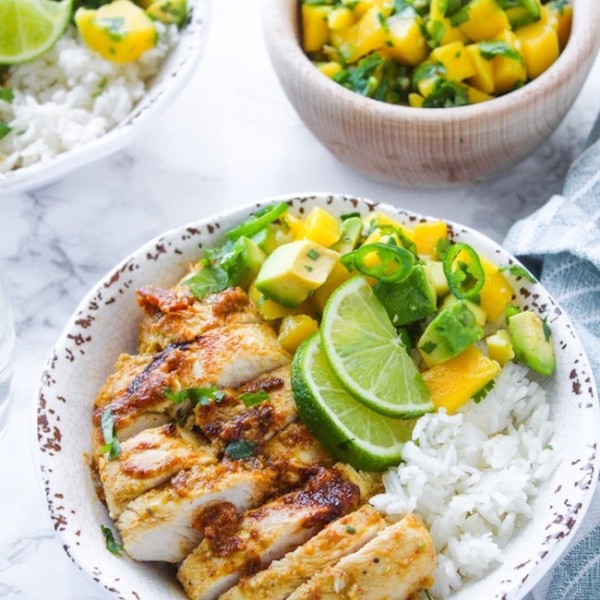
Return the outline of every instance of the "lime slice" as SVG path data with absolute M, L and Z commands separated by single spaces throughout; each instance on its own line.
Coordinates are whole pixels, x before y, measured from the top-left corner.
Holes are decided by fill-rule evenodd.
M 325 307 L 321 327 L 322 340 L 325 352 L 336 375 L 346 389 L 369 408 L 382 414 L 395 417 L 410 418 L 432 411 L 434 406 L 420 374 L 405 348 L 386 312 L 364 277 L 358 276 L 343 284 L 332 294 Z
M 72 0 L 64 0 L 60 2 L 49 0 L 0 0 L 0 64 L 16 64 L 25 62 L 35 59 L 50 49 L 60 37 L 68 24 L 71 13 Z
M 359 469 L 378 471 L 399 463 L 403 444 L 410 439 L 414 421 L 389 418 L 369 409 L 350 395 L 336 377 L 321 346 L 319 333 L 315 333 L 302 344 L 294 356 L 292 367 L 292 386 L 295 400 L 301 419 L 315 436 L 333 456 Z

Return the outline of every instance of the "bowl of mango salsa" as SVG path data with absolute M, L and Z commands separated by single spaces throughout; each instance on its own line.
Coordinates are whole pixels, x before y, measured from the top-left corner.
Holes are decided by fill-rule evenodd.
M 600 4 L 595 0 L 283 0 L 265 9 L 264 30 L 270 57 L 286 94 L 308 128 L 343 163 L 376 179 L 403 185 L 432 186 L 489 180 L 527 157 L 549 137 L 567 113 L 585 81 L 600 46 Z

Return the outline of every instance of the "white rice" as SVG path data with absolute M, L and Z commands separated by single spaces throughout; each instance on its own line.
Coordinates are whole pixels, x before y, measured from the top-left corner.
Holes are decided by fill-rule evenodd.
M 407 443 L 403 452 L 404 463 L 384 474 L 385 492 L 370 499 L 373 505 L 395 519 L 411 511 L 418 514 L 429 529 L 438 554 L 435 585 L 429 590 L 433 598 L 447 598 L 470 579 L 479 579 L 502 561 L 502 549 L 511 538 L 516 526 L 531 518 L 531 502 L 543 482 L 549 480 L 559 461 L 559 453 L 552 448 L 553 425 L 549 419 L 549 409 L 544 390 L 535 382 L 528 380 L 526 368 L 509 362 L 498 377 L 494 389 L 478 404 L 472 402 L 452 417 L 443 411 L 422 416 L 416 424 L 412 441 Z
M 155 22 L 158 38 L 157 45 L 144 53 L 138 61 L 122 64 L 112 63 L 88 48 L 80 38 L 75 27 L 71 26 L 52 49 L 37 60 L 10 68 L 8 79 L 2 84 L 14 90 L 14 101 L 10 103 L 0 100 L 0 120 L 8 124 L 12 131 L 0 141 L 0 173 L 29 165 L 75 148 L 103 135 L 124 119 L 145 93 L 147 84 L 158 72 L 165 57 L 178 41 L 179 33 L 175 25 L 165 25 Z

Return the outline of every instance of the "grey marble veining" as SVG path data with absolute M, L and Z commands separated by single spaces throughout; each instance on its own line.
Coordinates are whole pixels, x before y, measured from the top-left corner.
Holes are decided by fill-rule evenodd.
M 262 197 L 304 191 L 334 191 L 351 193 L 471 225 L 500 242 L 513 222 L 534 210 L 559 189 L 568 165 L 582 148 L 600 106 L 600 60 L 574 107 L 548 143 L 524 162 L 492 183 L 441 190 L 410 190 L 380 184 L 356 174 L 328 154 L 303 126 L 284 96 L 269 65 L 260 32 L 259 1 L 233 0 L 214 3 L 213 19 L 206 55 L 189 86 L 139 139 L 126 150 L 84 168 L 44 188 L 0 198 L 0 268 L 6 272 L 13 299 L 18 339 L 14 389 L 8 427 L 0 436 L 0 532 L 0 598 L 34 600 L 40 598 L 98 600 L 108 596 L 72 565 L 55 537 L 47 513 L 32 448 L 35 443 L 34 400 L 39 375 L 53 343 L 87 289 L 109 269 L 139 245 L 168 228 Z

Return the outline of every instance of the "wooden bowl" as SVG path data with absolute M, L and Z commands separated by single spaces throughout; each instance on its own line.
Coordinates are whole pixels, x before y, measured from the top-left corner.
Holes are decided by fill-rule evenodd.
M 316 70 L 299 45 L 299 0 L 280 0 L 266 3 L 263 17 L 264 33 L 271 60 L 286 94 L 308 128 L 339 160 L 375 179 L 404 185 L 427 186 L 487 180 L 512 166 L 529 155 L 546 140 L 559 124 L 574 101 L 590 70 L 600 45 L 600 0 L 573 0 L 573 24 L 570 40 L 556 62 L 543 74 L 520 89 L 482 104 L 451 108 L 427 109 L 392 105 L 361 96 L 334 82 Z

